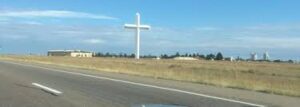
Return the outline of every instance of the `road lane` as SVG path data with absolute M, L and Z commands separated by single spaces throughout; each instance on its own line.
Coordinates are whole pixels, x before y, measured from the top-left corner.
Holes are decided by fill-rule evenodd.
M 76 106 L 70 103 L 65 103 L 68 102 L 59 97 L 56 97 L 48 94 L 37 88 L 33 87 L 27 79 L 16 77 L 18 76 L 12 76 L 6 72 L 11 72 L 11 70 L 7 70 L 6 67 L 1 66 L 0 69 L 0 107 L 50 107 L 56 107 L 54 106 L 59 105 L 62 107 L 71 107 Z
M 0 62 L 0 74 L 10 78 L 14 80 L 20 80 L 30 82 L 36 82 L 46 84 L 51 87 L 56 87 L 64 91 L 64 95 L 59 97 L 60 101 L 62 101 L 66 104 L 80 106 L 99 107 L 99 105 L 106 107 L 129 107 L 134 105 L 149 104 L 171 104 L 182 105 L 192 107 L 248 107 L 248 105 L 213 99 L 190 95 L 183 93 L 181 93 L 164 90 L 155 89 L 151 88 L 111 81 L 91 78 L 78 75 L 72 75 L 65 73 L 54 72 L 50 70 L 36 68 L 23 66 L 12 64 Z M 9 90 L 2 91 L 1 87 L 1 93 Z M 51 103 L 51 100 L 46 100 Z

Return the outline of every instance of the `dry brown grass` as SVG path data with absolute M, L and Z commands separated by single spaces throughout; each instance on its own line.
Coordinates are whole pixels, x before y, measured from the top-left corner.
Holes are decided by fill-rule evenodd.
M 300 97 L 300 64 L 282 64 L 276 63 L 240 62 L 206 61 L 202 60 L 198 61 L 187 61 L 165 60 L 157 60 L 145 59 L 137 61 L 133 59 L 119 58 L 82 58 L 60 57 L 48 57 L 26 56 L 0 56 L 0 59 L 5 60 L 14 60 L 31 62 L 51 64 L 73 67 L 103 71 L 122 73 L 141 76 L 146 76 L 150 77 L 174 80 L 191 82 L 214 85 L 216 86 L 236 88 L 244 89 L 276 94 L 291 96 L 295 96 Z

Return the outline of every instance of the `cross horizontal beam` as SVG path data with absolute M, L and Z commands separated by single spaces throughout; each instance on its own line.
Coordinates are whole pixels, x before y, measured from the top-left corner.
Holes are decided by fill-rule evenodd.
M 151 28 L 151 26 L 147 25 L 141 25 L 137 26 L 136 24 L 126 24 L 125 23 L 124 28 L 129 29 L 137 29 L 138 28 L 142 30 L 150 30 Z
M 152 28 L 148 25 L 141 25 L 140 18 L 140 14 L 138 13 L 136 13 L 136 23 L 134 24 L 125 24 L 124 27 L 126 29 L 132 29 L 136 31 L 136 51 L 135 58 L 138 59 L 140 58 L 140 53 L 139 55 L 140 51 L 139 53 L 140 49 L 140 31 L 143 30 L 149 30 Z

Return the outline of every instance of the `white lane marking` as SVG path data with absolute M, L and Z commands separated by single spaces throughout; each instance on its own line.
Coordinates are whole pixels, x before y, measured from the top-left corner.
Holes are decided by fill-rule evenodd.
M 31 84 L 42 89 L 53 94 L 58 95 L 62 94 L 63 93 L 59 91 L 48 87 L 42 85 L 37 83 L 33 83 Z
M 153 88 L 164 90 L 176 92 L 181 93 L 192 95 L 203 97 L 215 99 L 220 100 L 231 102 L 247 105 L 252 106 L 261 107 L 265 107 L 267 106 L 263 105 L 252 103 L 242 101 L 231 99 L 225 98 L 214 96 L 203 94 L 187 91 L 176 89 L 164 87 L 153 85 L 146 84 L 134 82 L 123 80 L 116 79 L 105 77 L 90 75 L 81 73 L 66 71 L 57 69 L 53 69 L 44 67 L 37 66 L 24 64 L 11 62 L 7 62 L 5 63 L 9 63 L 17 65 L 30 67 L 43 69 L 58 72 L 65 73 L 69 74 L 82 76 L 94 78 L 98 79 L 114 81 L 115 82 L 117 82 L 129 84 L 140 86 L 148 87 Z

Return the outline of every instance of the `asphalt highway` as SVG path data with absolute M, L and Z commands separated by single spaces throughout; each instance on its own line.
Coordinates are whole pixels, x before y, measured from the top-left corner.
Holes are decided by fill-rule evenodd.
M 137 81 L 131 81 L 105 76 L 81 73 L 71 70 L 62 70 L 55 68 L 40 67 L 37 65 L 27 65 L 23 63 L 0 61 L 0 107 L 262 107 L 266 105 L 248 101 L 233 100 L 233 99 L 214 96 L 178 89 L 166 87 L 162 84 L 161 85 L 136 82 Z M 32 85 L 32 83 L 37 83 L 63 93 L 56 95 L 52 93 L 44 90 L 39 87 Z M 172 106 L 162 106 L 164 105 L 174 105 Z

